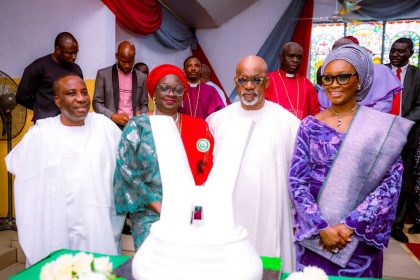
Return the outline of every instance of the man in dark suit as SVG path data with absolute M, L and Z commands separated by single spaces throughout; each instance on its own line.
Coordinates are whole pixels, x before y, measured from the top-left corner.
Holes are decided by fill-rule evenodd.
M 133 68 L 135 57 L 135 47 L 130 41 L 124 41 L 119 44 L 116 54 L 116 64 L 103 69 L 98 70 L 95 84 L 95 88 L 92 105 L 95 112 L 103 114 L 108 117 L 113 121 L 121 128 L 134 116 L 148 111 L 148 95 L 145 83 L 146 75 Z
M 418 142 L 418 130 L 420 118 L 420 70 L 416 67 L 409 64 L 409 59 L 414 52 L 412 39 L 407 38 L 398 38 L 392 45 L 389 56 L 390 64 L 387 64 L 401 81 L 404 87 L 403 91 L 394 95 L 393 105 L 391 112 L 416 122 L 410 133 L 406 144 L 401 154 L 404 164 L 404 170 L 402 182 L 402 186 L 397 209 L 396 218 L 390 235 L 395 239 L 404 243 L 408 243 L 408 237 L 403 233 L 404 217 L 407 209 L 408 195 L 408 190 L 413 171 L 413 166 L 414 152 Z

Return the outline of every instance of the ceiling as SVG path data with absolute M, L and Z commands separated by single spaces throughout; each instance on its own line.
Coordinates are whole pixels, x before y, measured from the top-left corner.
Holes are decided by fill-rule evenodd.
M 259 0 L 177 0 L 158 0 L 166 7 L 179 19 L 188 26 L 198 29 L 217 28 L 219 27 L 232 18 Z M 362 0 L 314 0 L 314 19 L 326 20 L 332 14 L 340 7 L 339 3 L 345 1 L 351 3 L 357 3 Z M 354 15 L 350 13 L 348 16 L 353 17 Z M 282 0 L 274 0 L 277 1 L 284 1 Z
M 187 25 L 198 29 L 213 28 L 217 28 L 230 19 L 250 6 L 258 0 L 181 0 L 183 1 L 175 0 L 159 0 L 164 5 L 175 15 Z

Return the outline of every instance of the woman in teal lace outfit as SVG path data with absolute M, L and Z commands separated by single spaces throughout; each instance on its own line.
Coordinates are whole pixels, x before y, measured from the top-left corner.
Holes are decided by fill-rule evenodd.
M 117 158 L 117 165 L 114 178 L 114 196 L 117 213 L 130 213 L 132 224 L 132 233 L 136 250 L 137 250 L 149 233 L 151 225 L 159 219 L 159 211 L 153 210 L 154 203 L 162 201 L 162 192 L 160 172 L 149 117 L 146 115 L 135 116 L 125 127 L 119 146 Z
M 132 233 L 136 250 L 137 250 L 149 234 L 151 225 L 159 219 L 162 197 L 162 186 L 158 161 L 150 119 L 154 118 L 153 114 L 171 116 L 174 120 L 175 124 L 179 131 L 196 185 L 202 185 L 206 180 L 212 166 L 213 139 L 205 121 L 180 114 L 178 110 L 182 102 L 184 93 L 188 86 L 187 80 L 183 71 L 176 66 L 164 64 L 155 68 L 149 73 L 146 83 L 150 95 L 155 101 L 155 112 L 133 117 L 125 126 L 118 149 L 116 167 L 114 178 L 114 192 L 115 206 L 118 214 L 130 214 L 132 225 Z M 202 149 L 198 144 L 206 141 L 208 149 Z M 171 145 L 170 140 L 167 145 Z

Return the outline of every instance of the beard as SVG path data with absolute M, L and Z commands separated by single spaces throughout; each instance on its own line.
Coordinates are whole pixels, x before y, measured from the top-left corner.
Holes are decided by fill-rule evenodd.
M 242 103 L 243 104 L 247 106 L 253 106 L 257 104 L 259 100 L 259 95 L 255 90 L 249 91 L 248 91 L 245 90 L 240 93 L 240 99 Z M 246 100 L 243 96 L 243 94 L 251 94 L 253 95 L 253 99 L 250 101 Z

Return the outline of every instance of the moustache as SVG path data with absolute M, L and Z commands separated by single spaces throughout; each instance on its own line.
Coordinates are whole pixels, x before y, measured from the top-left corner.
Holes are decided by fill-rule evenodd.
M 251 94 L 257 96 L 258 96 L 258 93 L 254 90 L 244 90 L 239 94 L 243 95 L 241 94 Z

